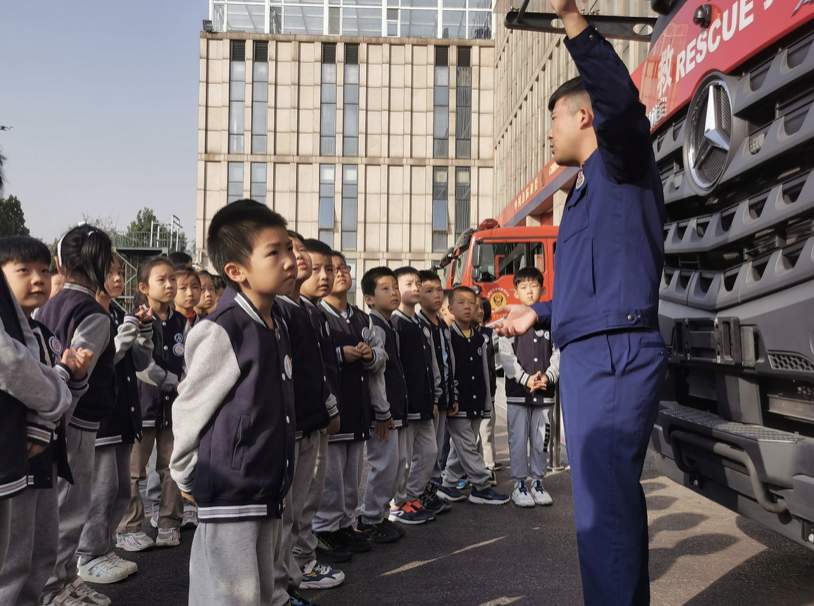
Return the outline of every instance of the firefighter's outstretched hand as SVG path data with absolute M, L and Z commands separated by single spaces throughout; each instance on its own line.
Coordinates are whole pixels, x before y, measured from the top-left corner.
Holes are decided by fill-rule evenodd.
M 510 337 L 524 334 L 534 326 L 537 321 L 537 314 L 530 306 L 515 304 L 511 304 L 504 307 L 507 313 L 503 318 L 490 323 L 490 327 L 494 329 L 497 334 L 501 336 Z

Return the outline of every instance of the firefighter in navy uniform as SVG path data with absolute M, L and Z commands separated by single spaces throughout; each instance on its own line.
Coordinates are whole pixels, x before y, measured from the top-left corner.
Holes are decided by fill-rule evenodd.
M 664 201 L 650 141 L 649 123 L 630 74 L 609 43 L 579 14 L 574 0 L 548 0 L 566 28 L 566 45 L 581 76 L 562 85 L 550 98 L 551 126 L 549 137 L 555 162 L 582 168 L 567 199 L 559 231 L 553 301 L 528 307 L 511 305 L 506 319 L 494 323 L 500 335 L 510 336 L 526 332 L 538 321 L 550 323 L 554 341 L 561 351 L 561 388 L 585 604 L 649 604 L 648 547 L 646 504 L 639 480 L 649 437 L 655 420 L 666 362 L 664 345 L 657 328 L 658 293 L 663 264 Z

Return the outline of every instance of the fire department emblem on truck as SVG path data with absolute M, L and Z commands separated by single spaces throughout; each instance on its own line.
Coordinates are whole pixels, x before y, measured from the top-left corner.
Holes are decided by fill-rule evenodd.
M 505 291 L 501 289 L 495 289 L 490 293 L 489 298 L 490 304 L 493 310 L 497 311 L 506 305 L 508 301 L 508 297 Z

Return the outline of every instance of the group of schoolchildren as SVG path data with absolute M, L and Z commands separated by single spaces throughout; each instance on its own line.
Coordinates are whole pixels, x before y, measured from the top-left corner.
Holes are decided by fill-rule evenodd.
M 182 524 L 197 525 L 190 551 L 190 605 L 310 604 L 299 590 L 336 588 L 346 577 L 335 565 L 405 536 L 403 525 L 425 525 L 451 509 L 450 503 L 550 505 L 553 501 L 542 485 L 559 357 L 544 326 L 522 336 L 496 340 L 487 327 L 489 307 L 471 288 L 459 286 L 446 293 L 437 274 L 408 267 L 369 269 L 360 280 L 366 311 L 348 302 L 352 271 L 342 253 L 287 229 L 286 220 L 261 203 L 243 199 L 218 210 L 208 228 L 207 251 L 215 272 L 196 271 L 183 260 L 157 257 L 142 264 L 138 278 L 140 300 L 128 314 L 117 304 L 124 282 L 108 235 L 86 224 L 70 230 L 57 244 L 57 270 L 65 284 L 51 294 L 50 251 L 29 236 L 0 239 L 1 290 L 18 302 L 3 313 L 0 428 L 6 441 L 0 444 L 0 604 L 107 605 L 111 600 L 88 584 L 119 582 L 137 571 L 136 563 L 119 557 L 113 547 L 131 551 L 179 545 Z M 505 372 L 511 472 L 514 484 L 511 496 L 497 493 L 493 453 L 495 366 L 499 359 Z M 526 304 L 539 299 L 544 280 L 538 269 L 524 268 L 514 276 L 516 296 Z M 158 493 L 148 516 L 157 533 L 145 533 L 145 500 Z

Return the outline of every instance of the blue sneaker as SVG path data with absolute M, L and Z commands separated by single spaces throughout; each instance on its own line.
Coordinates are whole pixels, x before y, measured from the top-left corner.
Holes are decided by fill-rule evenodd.
M 458 490 L 465 490 L 469 482 L 465 479 L 460 479 L 462 480 L 459 480 L 456 486 Z
M 456 487 L 441 486 L 437 490 L 437 496 L 445 501 L 452 502 L 458 502 L 466 500 L 467 496 L 466 493 Z
M 473 487 L 468 498 L 469 503 L 489 505 L 500 505 L 508 503 L 510 499 L 510 496 L 496 492 L 493 488 L 489 487 L 478 489 Z

